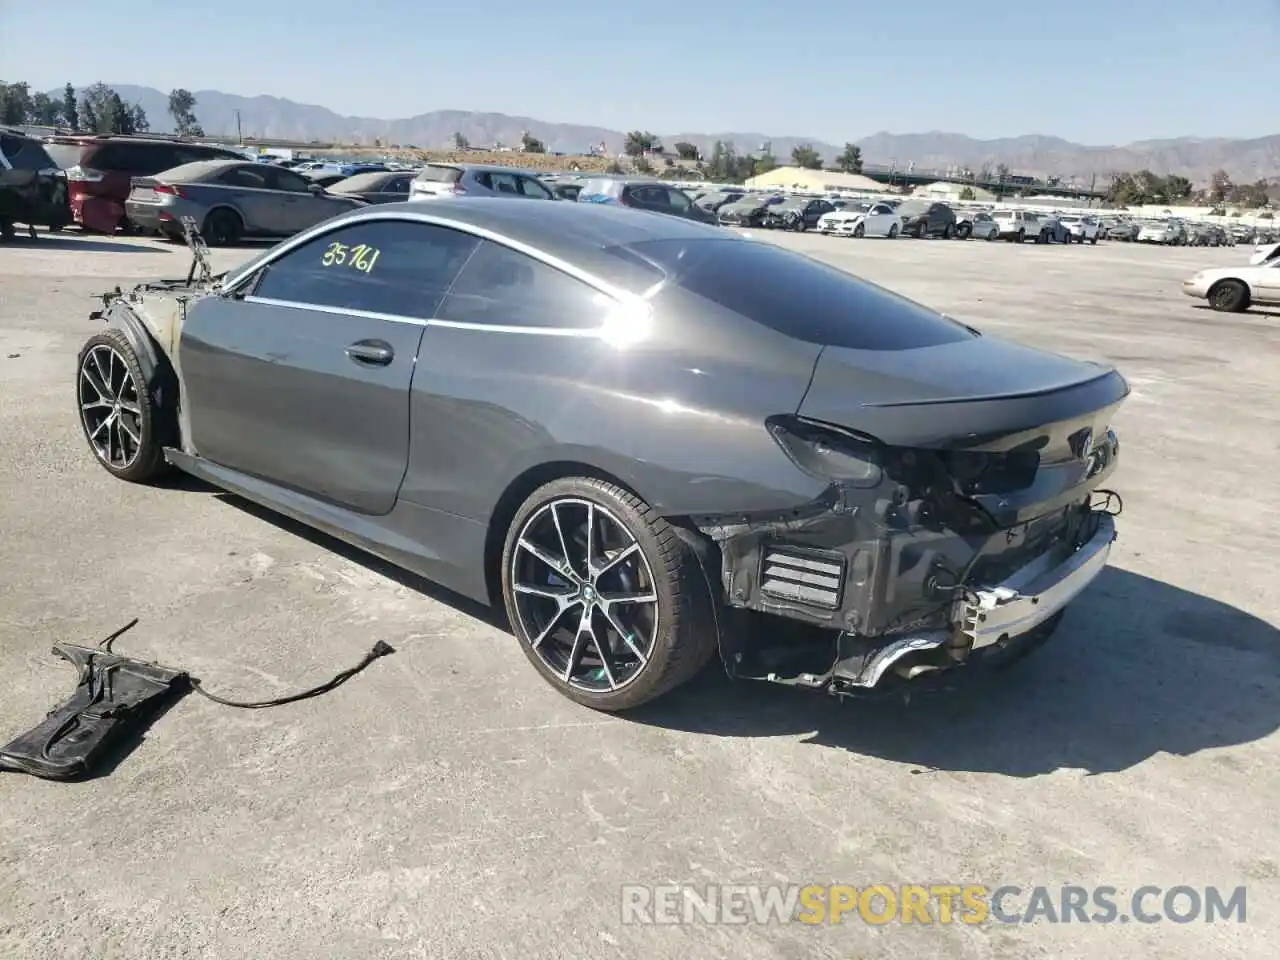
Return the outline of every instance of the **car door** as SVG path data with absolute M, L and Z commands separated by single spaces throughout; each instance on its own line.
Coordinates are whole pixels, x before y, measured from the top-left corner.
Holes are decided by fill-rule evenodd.
M 231 206 L 240 214 L 246 234 L 277 236 L 286 232 L 280 228 L 279 204 L 272 191 L 268 188 L 265 167 L 260 164 L 248 163 L 230 167 L 208 180 L 195 191 L 210 210 L 219 205 Z
M 884 204 L 874 204 L 864 217 L 864 233 L 869 236 L 886 236 L 894 224 L 898 223 L 898 218 L 892 207 Z
M 1280 259 L 1274 259 L 1265 266 L 1253 268 L 1254 276 L 1251 282 L 1253 299 L 1270 303 L 1280 303 Z
M 264 172 L 269 189 L 274 190 L 273 204 L 280 218 L 280 234 L 288 235 L 302 231 L 339 213 L 352 209 L 351 205 L 324 192 L 311 189 L 314 185 L 298 174 L 282 168 L 266 166 Z
M 296 246 L 288 246 L 228 292 L 202 300 L 189 310 L 182 332 L 180 351 L 190 441 L 198 455 L 220 465 L 366 514 L 386 514 L 394 505 L 409 457 L 409 394 L 425 324 L 479 241 L 469 234 L 412 220 L 368 217 L 322 232 Z

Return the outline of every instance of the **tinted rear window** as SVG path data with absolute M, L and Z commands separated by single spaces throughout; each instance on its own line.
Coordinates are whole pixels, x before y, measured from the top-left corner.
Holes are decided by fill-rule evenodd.
M 444 166 L 426 166 L 418 174 L 416 179 L 420 181 L 450 183 L 455 183 L 461 178 L 462 172 L 459 168 Z
M 83 147 L 78 143 L 45 143 L 45 150 L 58 167 L 66 169 L 79 164 Z
M 763 241 L 713 240 L 648 240 L 625 247 L 609 249 L 631 268 L 620 272 L 618 280 L 628 279 L 648 286 L 661 271 L 672 284 L 788 336 L 811 343 L 864 350 L 905 350 L 961 341 L 978 335 L 966 327 L 904 297 L 812 259 Z M 637 269 L 639 258 L 649 262 L 650 269 Z

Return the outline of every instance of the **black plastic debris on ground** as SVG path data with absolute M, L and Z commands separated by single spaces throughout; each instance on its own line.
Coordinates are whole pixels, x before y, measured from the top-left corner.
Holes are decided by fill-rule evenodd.
M 184 671 L 116 654 L 111 648 L 115 640 L 138 623 L 135 619 L 93 648 L 63 642 L 52 647 L 53 652 L 77 667 L 77 686 L 71 697 L 53 709 L 39 725 L 0 748 L 0 770 L 23 772 L 45 779 L 65 781 L 86 778 L 106 766 L 111 756 L 127 752 L 140 741 L 146 728 L 159 712 L 192 689 L 215 703 L 242 709 L 260 709 L 294 703 L 327 693 L 358 674 L 375 660 L 395 652 L 389 644 L 379 640 L 357 665 L 342 671 L 324 683 L 293 694 L 260 701 L 235 701 L 204 691 L 199 680 Z
M 79 676 L 73 695 L 53 709 L 43 721 L 0 749 L 0 767 L 52 780 L 72 780 L 84 778 L 102 764 L 107 756 L 128 739 L 138 740 L 159 709 L 190 689 L 190 677 L 183 671 L 115 654 L 110 649 L 110 643 L 122 630 L 98 647 L 86 647 L 68 643 L 54 644 L 52 651 L 75 666 Z

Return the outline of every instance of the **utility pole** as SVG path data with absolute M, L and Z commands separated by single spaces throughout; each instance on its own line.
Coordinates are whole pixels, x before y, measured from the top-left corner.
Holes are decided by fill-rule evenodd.
M 243 139 L 241 123 L 241 114 L 238 108 L 235 112 L 237 131 L 237 135 L 238 145 L 243 146 Z

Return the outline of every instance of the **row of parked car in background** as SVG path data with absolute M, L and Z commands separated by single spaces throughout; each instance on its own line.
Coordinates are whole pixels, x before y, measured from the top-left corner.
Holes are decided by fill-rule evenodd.
M 248 156 L 232 148 L 153 137 L 57 135 L 38 140 L 14 130 L 2 130 L 0 144 L 0 225 L 11 234 L 13 221 L 60 227 L 72 222 L 94 232 L 139 231 L 181 238 L 183 218 L 192 217 L 210 245 L 228 245 L 243 239 L 287 237 L 336 214 L 370 204 L 462 196 L 484 196 L 613 204 L 733 227 L 817 232 L 836 237 L 903 237 L 1070 244 L 1113 240 L 1170 245 L 1223 246 L 1242 242 L 1265 243 L 1277 238 L 1252 226 L 1234 229 L 1170 217 L 1154 221 L 1073 211 L 1006 209 L 974 203 L 950 203 L 930 198 L 822 196 L 727 186 L 676 184 L 647 177 L 539 173 L 495 165 L 432 162 L 412 167 L 405 164 Z

